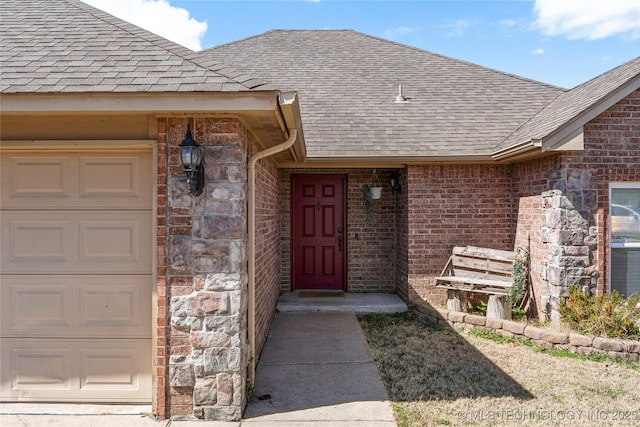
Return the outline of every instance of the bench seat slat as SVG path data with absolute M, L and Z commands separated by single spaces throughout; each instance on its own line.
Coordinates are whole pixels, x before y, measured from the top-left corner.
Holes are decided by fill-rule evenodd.
M 483 273 L 503 275 L 511 275 L 513 267 L 513 261 L 498 261 L 487 258 L 482 259 L 465 257 L 458 255 L 452 255 L 452 264 L 454 269 L 476 271 L 481 274 Z
M 436 282 L 452 282 L 464 284 L 486 286 L 493 286 L 503 288 L 511 288 L 513 281 L 505 281 L 486 279 L 468 277 L 452 276 L 445 276 L 443 277 L 436 277 Z
M 508 262 L 513 262 L 516 256 L 515 252 L 499 250 L 487 248 L 482 248 L 471 246 L 467 246 L 465 247 L 454 247 L 452 251 L 453 255 L 460 255 L 479 258 L 489 258 L 493 260 L 503 261 Z

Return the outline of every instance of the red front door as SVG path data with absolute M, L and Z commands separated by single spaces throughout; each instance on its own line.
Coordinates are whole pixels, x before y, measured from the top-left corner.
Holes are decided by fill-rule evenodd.
M 311 174 L 307 175 L 292 175 L 292 279 L 293 289 L 345 289 L 346 233 L 345 204 L 346 175 Z

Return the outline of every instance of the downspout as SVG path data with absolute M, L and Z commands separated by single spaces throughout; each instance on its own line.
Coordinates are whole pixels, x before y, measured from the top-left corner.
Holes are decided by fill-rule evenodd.
M 297 138 L 297 129 L 291 129 L 288 138 L 285 142 L 256 153 L 252 155 L 248 162 L 248 268 L 248 332 L 250 352 L 249 357 L 249 366 L 248 381 L 250 388 L 255 384 L 256 358 L 256 300 L 255 302 L 256 285 L 255 280 L 256 262 L 255 258 L 256 252 L 255 243 L 256 239 L 255 214 L 255 188 L 256 172 L 255 168 L 258 161 L 265 158 L 289 149 L 293 146 Z

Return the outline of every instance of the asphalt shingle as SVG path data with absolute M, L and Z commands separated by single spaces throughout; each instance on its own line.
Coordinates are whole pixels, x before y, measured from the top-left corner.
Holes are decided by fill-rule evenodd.
M 394 156 L 488 156 L 496 146 L 565 90 L 559 88 L 348 30 L 305 31 L 289 30 L 269 32 L 197 53 L 200 63 L 224 63 L 268 81 L 282 90 L 298 91 L 308 158 L 358 158 Z M 400 84 L 407 103 L 395 103 Z
M 596 104 L 623 85 L 640 75 L 640 57 L 637 57 L 589 81 L 561 94 L 520 128 L 497 146 L 497 150 L 504 149 L 514 145 L 536 139 L 542 139 Z
M 101 92 L 146 92 L 225 91 L 271 90 L 264 82 L 219 65 L 215 70 L 197 63 L 192 51 L 121 20 L 76 0 L 4 0 L 0 6 L 0 89 L 3 94 L 60 92 L 64 93 Z M 236 79 L 234 74 L 243 78 Z

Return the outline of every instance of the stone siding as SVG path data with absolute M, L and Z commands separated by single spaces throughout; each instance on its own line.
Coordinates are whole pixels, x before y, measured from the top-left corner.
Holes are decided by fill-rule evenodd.
M 158 281 L 167 285 L 157 291 L 165 295 L 158 300 L 167 304 L 158 308 L 157 415 L 178 419 L 239 420 L 246 400 L 247 337 L 246 314 L 246 288 L 247 284 L 246 257 L 246 166 L 248 133 L 236 118 L 210 117 L 181 118 L 159 118 L 158 153 L 158 170 L 166 170 L 166 176 L 159 175 L 158 206 Z M 186 185 L 186 179 L 177 159 L 178 146 L 185 136 L 187 124 L 191 126 L 194 139 L 204 147 L 206 184 L 203 194 L 198 197 L 191 196 Z M 160 378 L 168 378 L 168 383 L 161 387 Z
M 589 226 L 588 213 L 578 209 L 576 202 L 570 200 L 561 190 L 551 190 L 543 194 L 543 207 L 546 213 L 546 224 L 541 231 L 541 238 L 544 243 L 548 243 L 548 255 L 547 260 L 543 261 L 542 278 L 548 282 L 548 293 L 546 313 L 550 315 L 550 320 L 556 322 L 560 320 L 560 316 L 558 312 L 561 300 L 567 296 L 569 287 L 577 285 L 590 289 L 591 285 L 596 285 L 597 268 L 593 268 L 591 255 L 596 248 L 597 228 Z

